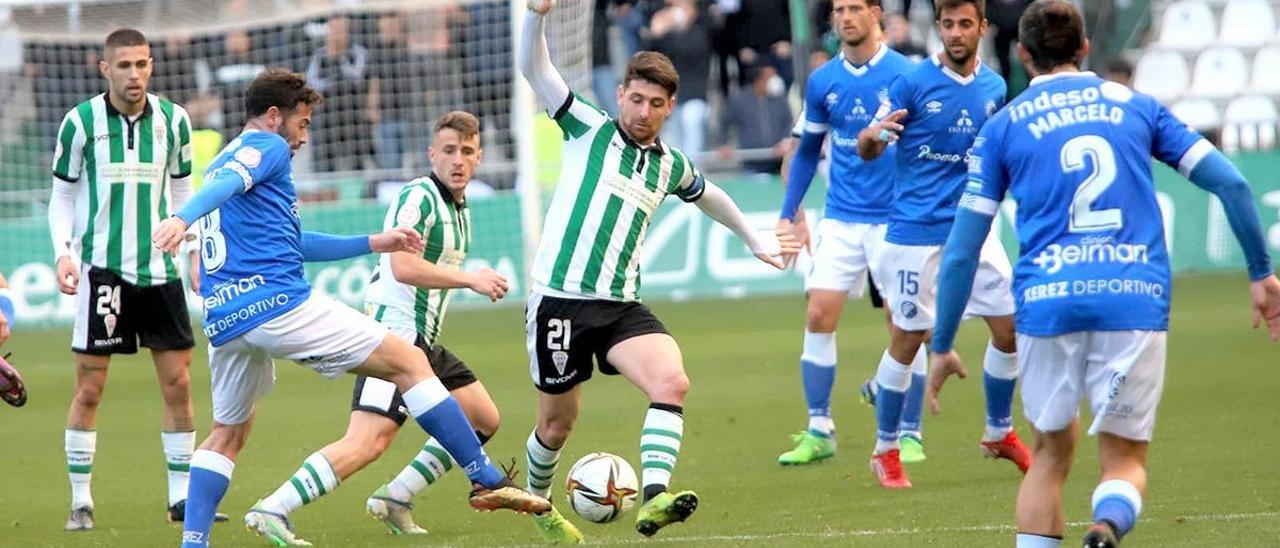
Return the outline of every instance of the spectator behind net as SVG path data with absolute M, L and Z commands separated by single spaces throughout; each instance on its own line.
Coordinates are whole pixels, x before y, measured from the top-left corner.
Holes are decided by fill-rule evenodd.
M 747 68 L 747 74 L 752 79 L 737 92 L 722 111 L 719 155 L 724 159 L 731 157 L 730 134 L 736 135 L 738 150 L 769 149 L 770 155 L 768 159 L 753 159 L 742 162 L 743 170 L 749 173 L 775 174 L 780 170 L 782 157 L 786 151 L 793 117 L 785 95 L 786 86 L 774 67 L 765 63 Z
M 706 19 L 702 17 L 694 0 L 668 0 L 665 7 L 654 14 L 648 33 L 646 49 L 660 52 L 670 58 L 681 78 L 681 83 L 677 102 L 669 124 L 663 125 L 664 139 L 686 153 L 695 154 L 704 151 L 708 118 L 707 91 L 712 52 L 712 32 Z
M 370 82 L 369 52 L 364 46 L 351 40 L 351 21 L 346 15 L 336 14 L 328 20 L 325 44 L 312 54 L 305 73 L 307 84 L 324 95 L 326 115 L 316 117 L 316 123 L 311 130 L 316 154 L 315 163 L 317 171 L 325 172 L 362 169 L 363 160 L 372 156 L 371 123 L 367 100 Z

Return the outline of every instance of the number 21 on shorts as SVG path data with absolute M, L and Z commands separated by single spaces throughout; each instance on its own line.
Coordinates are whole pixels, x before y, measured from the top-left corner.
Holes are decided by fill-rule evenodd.
M 569 350 L 572 330 L 572 324 L 570 319 L 551 318 L 548 322 L 548 328 L 546 346 L 548 350 L 558 351 L 559 350 Z

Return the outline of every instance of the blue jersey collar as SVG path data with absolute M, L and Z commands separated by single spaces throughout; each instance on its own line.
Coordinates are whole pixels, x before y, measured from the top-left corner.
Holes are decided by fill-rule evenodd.
M 1091 71 L 1078 71 L 1074 72 L 1064 72 L 1052 74 L 1041 75 L 1036 77 L 1031 80 L 1029 85 L 1033 86 L 1047 83 L 1061 79 L 1084 77 L 1096 77 L 1095 73 Z
M 842 50 L 838 56 L 844 69 L 853 75 L 859 77 L 865 75 L 869 68 L 877 65 L 880 60 L 884 58 L 889 49 L 885 43 L 881 42 L 877 51 L 864 65 L 857 65 L 845 57 Z

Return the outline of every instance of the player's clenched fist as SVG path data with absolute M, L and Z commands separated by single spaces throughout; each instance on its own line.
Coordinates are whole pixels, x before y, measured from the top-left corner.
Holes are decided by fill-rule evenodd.
M 153 245 L 165 253 L 176 254 L 186 235 L 187 223 L 177 216 L 171 216 L 160 223 L 160 224 L 153 233 L 152 237 Z
M 419 233 L 410 228 L 404 227 L 398 227 L 370 236 L 369 240 L 371 252 L 389 253 L 402 251 L 421 255 L 425 246 L 423 239 Z
M 468 286 L 472 291 L 490 298 L 494 303 L 504 297 L 508 291 L 509 286 L 507 279 L 497 272 L 488 268 L 484 268 L 475 272 L 469 273 L 469 282 Z
M 555 5 L 555 0 L 529 0 L 527 3 L 527 8 L 531 11 L 535 12 L 541 15 L 547 14 Z

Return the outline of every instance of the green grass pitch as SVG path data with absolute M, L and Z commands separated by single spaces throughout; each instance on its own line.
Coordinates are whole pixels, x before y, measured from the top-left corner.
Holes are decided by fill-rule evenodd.
M 774 460 L 806 422 L 798 368 L 804 299 L 797 297 L 653 305 L 681 344 L 693 386 L 686 407 L 686 434 L 673 487 L 697 489 L 703 502 L 693 519 L 646 541 L 633 531 L 634 512 L 610 525 L 579 524 L 592 541 L 607 544 L 657 543 L 696 546 L 979 546 L 1012 545 L 1014 498 L 1020 477 L 1011 463 L 982 460 L 976 447 L 982 423 L 981 380 L 953 381 L 944 394 L 944 414 L 924 420 L 929 461 L 909 467 L 915 489 L 889 493 L 877 487 L 866 467 L 874 430 L 872 410 L 856 402 L 857 385 L 873 371 L 886 340 L 882 316 L 858 300 L 846 309 L 839 336 L 840 366 L 834 403 L 840 453 L 824 465 L 783 469 Z M 1243 274 L 1184 277 L 1176 283 L 1166 387 L 1149 469 L 1151 485 L 1140 524 L 1125 546 L 1278 546 L 1280 542 L 1280 419 L 1275 402 L 1280 390 L 1280 349 L 1249 328 L 1248 299 Z M 0 407 L 0 546 L 176 546 L 180 528 L 165 523 L 165 468 L 159 440 L 160 399 L 150 361 L 142 355 L 115 360 L 99 417 L 99 438 L 93 478 L 98 530 L 88 533 L 63 533 L 69 501 L 62 431 L 74 377 L 66 332 L 20 332 L 7 344 L 28 382 L 32 398 L 24 409 Z M 411 423 L 383 459 L 346 481 L 337 492 L 294 514 L 299 534 L 319 546 L 470 546 L 533 545 L 538 539 L 529 518 L 512 514 L 476 514 L 466 506 L 464 475 L 454 472 L 420 496 L 416 517 L 431 532 L 427 538 L 395 538 L 363 513 L 363 499 L 409 460 L 425 436 Z M 346 427 L 352 380 L 328 381 L 293 364 L 279 362 L 277 390 L 261 402 L 252 440 L 238 462 L 231 488 L 221 507 L 233 521 L 216 527 L 211 540 L 220 547 L 265 545 L 239 525 L 243 511 L 286 479 L 308 454 L 340 435 Z M 533 423 L 535 395 L 529 380 L 520 306 L 454 313 L 447 322 L 443 342 L 470 363 L 490 389 L 503 412 L 503 426 L 487 450 L 495 460 L 523 459 L 523 443 Z M 554 499 L 564 511 L 563 474 L 579 456 L 592 451 L 611 451 L 635 462 L 645 400 L 621 378 L 596 376 L 586 387 L 581 420 L 563 456 Z M 1069 546 L 1077 542 L 1089 517 L 1088 500 L 1098 474 L 1093 440 L 1080 444 L 1074 475 L 1065 492 Z M 191 375 L 201 438 L 209 431 L 209 375 L 200 349 Z M 984 338 L 981 325 L 969 322 L 958 345 L 972 372 L 979 372 Z M 1017 428 L 1030 438 L 1019 410 Z

